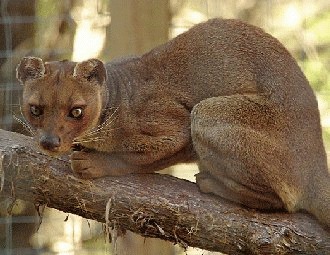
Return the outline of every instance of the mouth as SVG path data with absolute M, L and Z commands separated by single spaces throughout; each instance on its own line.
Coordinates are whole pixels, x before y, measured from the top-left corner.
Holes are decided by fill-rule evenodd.
M 44 149 L 43 147 L 39 146 L 40 150 L 42 153 L 52 157 L 60 157 L 68 154 L 68 152 L 64 152 L 57 150 L 52 150 Z
M 75 142 L 71 145 L 71 150 L 74 151 L 81 151 L 85 149 L 86 148 L 79 143 Z
M 69 154 L 70 152 L 70 146 L 69 148 L 65 148 L 62 144 L 62 146 L 52 147 L 48 147 L 44 146 L 38 142 L 37 143 L 37 147 L 38 147 L 40 152 L 42 152 L 42 153 L 52 157 L 58 157 Z

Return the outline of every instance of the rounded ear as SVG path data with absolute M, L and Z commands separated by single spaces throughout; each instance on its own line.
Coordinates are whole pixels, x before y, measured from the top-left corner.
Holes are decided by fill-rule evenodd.
M 105 83 L 106 77 L 106 70 L 104 65 L 103 62 L 97 59 L 90 59 L 76 64 L 75 68 L 74 69 L 73 76 L 79 79 L 87 80 L 89 82 L 94 80 L 101 84 Z
M 19 81 L 23 84 L 26 81 L 30 79 L 36 79 L 42 77 L 45 73 L 45 66 L 41 58 L 33 57 L 26 57 L 22 58 L 16 69 L 16 76 Z

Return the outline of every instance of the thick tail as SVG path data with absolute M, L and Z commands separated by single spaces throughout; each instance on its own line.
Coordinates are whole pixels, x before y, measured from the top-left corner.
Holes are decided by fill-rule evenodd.
M 308 203 L 306 203 L 306 207 L 305 209 L 316 217 L 322 224 L 326 225 L 329 230 L 330 228 L 330 174 L 328 173 L 327 173 L 323 176 L 318 176 L 314 178 L 314 181 L 308 195 L 309 199 Z

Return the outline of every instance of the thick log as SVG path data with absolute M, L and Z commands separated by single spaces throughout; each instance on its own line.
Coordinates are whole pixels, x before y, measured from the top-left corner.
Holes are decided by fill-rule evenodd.
M 37 149 L 31 138 L 16 133 L 0 130 L 0 164 L 2 196 L 10 196 L 32 202 L 36 204 L 45 204 L 50 207 L 106 223 L 110 227 L 119 230 L 130 230 L 143 236 L 159 238 L 183 245 L 197 247 L 213 251 L 219 251 L 230 254 L 330 254 L 330 233 L 317 222 L 313 217 L 306 214 L 272 213 L 262 213 L 257 211 L 246 209 L 215 196 L 200 193 L 196 184 L 167 175 L 151 174 L 130 175 L 121 177 L 110 177 L 93 180 L 82 180 L 73 176 L 68 160 L 52 158 L 41 153 Z

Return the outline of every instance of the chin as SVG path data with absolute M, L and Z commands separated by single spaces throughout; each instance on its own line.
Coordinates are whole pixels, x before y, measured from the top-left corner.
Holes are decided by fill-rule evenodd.
M 39 145 L 39 148 L 42 153 L 52 157 L 56 157 L 56 158 L 69 155 L 71 152 L 71 146 L 67 148 L 58 148 L 54 150 L 52 150 L 46 149 Z

